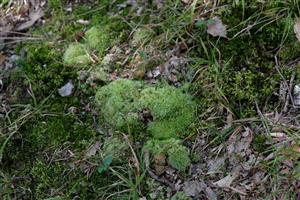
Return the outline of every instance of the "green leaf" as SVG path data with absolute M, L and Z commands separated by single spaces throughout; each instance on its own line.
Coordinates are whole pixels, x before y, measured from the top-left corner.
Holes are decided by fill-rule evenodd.
M 112 155 L 110 155 L 106 156 L 103 160 L 102 163 L 97 169 L 97 170 L 100 174 L 106 171 L 107 171 L 108 168 L 112 162 L 113 158 Z

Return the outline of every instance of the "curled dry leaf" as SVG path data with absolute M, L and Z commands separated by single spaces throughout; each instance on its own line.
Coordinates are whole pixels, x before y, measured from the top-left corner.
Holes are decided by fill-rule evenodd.
M 222 37 L 227 38 L 227 31 L 226 27 L 222 22 L 220 18 L 216 16 L 216 17 L 211 18 L 213 19 L 213 23 L 209 24 L 208 23 L 207 29 L 207 33 L 213 36 L 214 37 Z
M 217 200 L 217 196 L 213 190 L 209 187 L 206 185 L 204 181 L 200 180 L 201 181 L 189 181 L 185 182 L 183 187 L 183 191 L 187 196 L 194 197 L 198 196 L 201 192 L 204 192 L 208 198 L 209 199 L 213 200 Z
M 215 185 L 222 188 L 230 188 L 230 187 L 232 183 L 237 177 L 233 175 L 230 174 L 228 175 L 227 176 L 223 178 L 218 181 L 214 182 L 214 186 Z
M 86 157 L 90 157 L 95 155 L 99 149 L 101 144 L 101 142 L 100 141 L 96 141 L 92 146 L 90 146 L 86 153 Z
M 300 40 L 300 19 L 297 19 L 297 20 L 294 25 L 294 33 L 295 33 L 298 40 L 299 42 Z

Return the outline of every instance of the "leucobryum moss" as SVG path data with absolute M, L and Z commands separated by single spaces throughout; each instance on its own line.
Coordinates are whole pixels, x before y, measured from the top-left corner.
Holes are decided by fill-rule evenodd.
M 183 137 L 188 136 L 189 132 L 188 131 L 189 126 L 193 123 L 195 116 L 195 104 L 192 100 L 191 96 L 187 94 L 184 94 L 181 90 L 174 87 L 169 86 L 159 87 L 161 88 L 150 87 L 145 89 L 141 92 L 141 96 L 139 102 L 140 109 L 141 108 L 149 109 L 154 120 L 148 124 L 148 130 L 153 136 L 155 138 L 161 139 Z
M 109 34 L 105 29 L 101 29 L 98 27 L 95 26 L 91 28 L 85 33 L 85 39 L 86 43 L 89 48 L 94 49 L 98 51 L 101 56 L 110 45 L 110 39 Z
M 98 89 L 96 96 L 96 100 L 100 108 L 104 121 L 108 123 L 113 129 L 121 131 L 130 131 L 134 133 L 141 133 L 148 132 L 151 138 L 147 143 L 145 147 L 154 155 L 161 154 L 166 154 L 168 157 L 168 161 L 171 166 L 180 171 L 185 171 L 190 164 L 190 161 L 188 149 L 181 144 L 180 138 L 184 138 L 190 134 L 189 127 L 195 120 L 195 103 L 190 95 L 183 93 L 181 89 L 165 85 L 158 87 L 153 87 L 144 85 L 140 82 L 130 80 L 120 79 Z M 111 149 L 120 149 L 111 145 L 106 145 L 110 149 L 104 152 L 113 152 L 113 157 L 118 157 L 119 150 L 115 151 Z M 147 116 L 151 122 L 145 123 L 142 114 L 146 110 L 150 112 L 151 117 Z M 114 141 L 119 147 L 119 140 Z M 125 151 L 122 147 L 120 150 Z
M 149 150 L 150 154 L 157 155 L 164 154 L 168 156 L 168 162 L 171 166 L 180 171 L 185 171 L 189 165 L 190 165 L 191 161 L 189 157 L 189 153 L 188 149 L 184 146 L 183 146 L 181 141 L 177 139 L 171 138 L 172 139 L 160 140 L 153 139 L 148 141 L 144 147 L 145 149 Z
M 139 112 L 146 110 L 150 111 L 151 116 L 153 120 L 146 124 L 147 130 L 155 139 L 182 138 L 189 135 L 189 127 L 193 122 L 195 118 L 195 104 L 192 100 L 191 96 L 182 92 L 181 90 L 170 86 L 159 87 L 157 88 L 142 86 L 141 82 L 121 79 L 112 82 L 98 90 L 96 96 L 96 100 L 101 109 L 101 113 L 107 123 L 117 130 L 127 131 L 129 127 L 133 131 L 142 130 L 144 124 L 139 116 Z
M 84 65 L 91 64 L 92 60 L 90 56 L 90 52 L 96 51 L 100 54 L 98 55 L 101 56 L 105 53 L 105 51 L 110 45 L 110 37 L 108 32 L 99 28 L 95 26 L 92 26 L 85 34 L 85 38 L 84 43 L 73 43 L 69 45 L 64 54 L 64 63 L 67 65 Z
M 139 82 L 130 81 L 130 80 L 121 79 L 112 82 L 109 84 L 100 88 L 96 94 L 96 100 L 101 109 L 101 114 L 104 118 L 105 121 L 115 129 L 118 130 L 127 131 L 128 128 L 135 129 L 143 124 L 138 120 L 138 114 L 136 106 L 136 102 L 139 97 L 141 86 Z
M 72 43 L 74 44 L 70 44 L 68 48 L 66 50 L 64 56 L 64 63 L 68 65 L 79 65 L 90 64 L 91 62 L 91 60 L 87 49 L 85 46 L 85 45 L 78 43 Z

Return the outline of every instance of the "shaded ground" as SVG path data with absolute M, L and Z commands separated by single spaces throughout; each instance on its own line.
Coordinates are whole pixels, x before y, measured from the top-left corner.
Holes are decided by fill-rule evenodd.
M 48 0 L 4 4 L 1 8 L 0 35 L 0 157 L 1 161 L 0 176 L 0 194 L 2 199 L 212 199 L 299 199 L 299 109 L 297 105 L 297 91 L 293 91 L 299 79 L 300 30 L 299 25 L 299 2 L 295 0 L 285 1 L 276 0 L 267 2 L 163 0 L 149 1 L 66 1 Z

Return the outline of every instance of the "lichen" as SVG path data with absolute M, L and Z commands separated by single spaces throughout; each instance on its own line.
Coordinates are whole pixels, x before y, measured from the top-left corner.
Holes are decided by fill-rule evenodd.
M 67 65 L 83 65 L 90 64 L 91 62 L 91 60 L 89 54 L 85 45 L 78 43 L 72 43 L 74 44 L 70 44 L 68 48 L 66 50 L 64 54 L 64 63 Z

